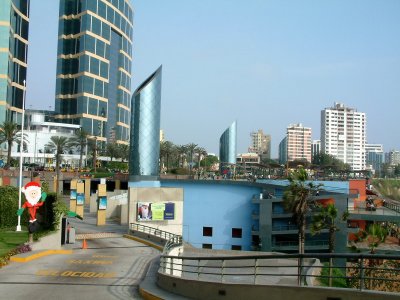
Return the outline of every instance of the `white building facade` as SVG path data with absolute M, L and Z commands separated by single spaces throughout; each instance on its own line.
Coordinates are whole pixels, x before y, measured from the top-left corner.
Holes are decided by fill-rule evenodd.
M 321 113 L 321 152 L 334 156 L 334 157 L 350 165 L 351 169 L 355 171 L 365 170 L 366 166 L 365 146 L 366 144 L 366 113 L 358 112 L 356 109 L 347 107 L 343 104 L 339 103 L 335 103 L 333 107 L 324 109 Z

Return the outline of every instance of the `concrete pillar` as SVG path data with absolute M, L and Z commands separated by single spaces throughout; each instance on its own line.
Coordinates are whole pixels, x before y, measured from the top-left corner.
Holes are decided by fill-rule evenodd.
M 116 179 L 115 182 L 115 190 L 120 190 L 121 188 L 120 189 L 121 185 L 121 181 L 118 179 Z
M 77 184 L 77 192 L 76 209 L 76 213 L 83 218 L 84 216 L 84 212 L 85 194 L 85 183 L 81 181 L 80 180 Z
M 106 218 L 107 200 L 106 184 L 102 183 L 98 185 L 98 201 L 97 220 L 97 226 L 101 226 L 106 224 Z M 104 182 L 103 179 L 102 182 Z
M 85 179 L 85 204 L 88 205 L 89 205 L 90 201 L 91 192 L 90 191 L 91 183 L 91 179 Z

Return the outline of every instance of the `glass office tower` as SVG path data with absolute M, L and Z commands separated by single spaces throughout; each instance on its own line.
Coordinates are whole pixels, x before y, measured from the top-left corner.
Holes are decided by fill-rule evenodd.
M 128 144 L 130 129 L 130 104 L 132 49 L 133 10 L 129 0 L 60 0 L 59 33 L 56 94 L 55 106 L 57 119 L 63 122 L 80 125 L 90 136 L 98 141 L 112 140 L 121 143 Z
M 25 86 L 23 81 L 26 80 L 27 64 L 28 39 L 29 19 L 29 10 L 30 0 L 1 0 L 0 3 L 0 124 L 7 119 L 21 124 L 22 109 Z
M 231 126 L 224 131 L 220 138 L 219 150 L 220 160 L 220 170 L 222 171 L 225 167 L 236 164 L 237 148 L 237 125 L 236 121 L 231 124 Z
M 159 173 L 160 136 L 161 91 L 162 68 L 161 65 L 156 71 L 137 88 L 132 97 L 132 103 L 133 111 L 131 123 L 130 156 L 129 172 L 130 176 L 130 181 L 142 181 L 147 180 L 154 181 L 158 179 Z

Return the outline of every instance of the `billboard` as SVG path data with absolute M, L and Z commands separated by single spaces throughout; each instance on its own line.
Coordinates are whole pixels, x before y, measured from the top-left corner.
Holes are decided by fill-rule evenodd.
M 174 220 L 174 203 L 170 202 L 165 203 L 161 202 L 149 203 L 151 202 L 138 202 L 137 209 L 137 221 L 155 221 Z

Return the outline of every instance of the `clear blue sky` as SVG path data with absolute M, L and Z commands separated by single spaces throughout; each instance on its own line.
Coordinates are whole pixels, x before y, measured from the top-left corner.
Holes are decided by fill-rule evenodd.
M 338 101 L 367 114 L 367 143 L 382 143 L 386 151 L 400 148 L 399 130 L 400 108 L 400 0 L 316 0 L 312 1 L 266 0 L 134 0 L 134 35 L 133 90 L 162 63 L 163 70 L 162 107 L 161 125 L 165 132 L 166 138 L 176 144 L 196 143 L 210 151 L 218 154 L 219 136 L 236 119 L 238 126 L 238 153 L 246 152 L 250 142 L 250 132 L 260 129 L 272 135 L 272 155 L 276 158 L 278 145 L 285 134 L 286 127 L 292 123 L 299 123 L 312 128 L 314 140 L 320 137 L 320 111 Z M 58 0 L 31 0 L 30 38 L 27 103 L 27 107 L 47 109 L 54 106 L 58 10 Z

